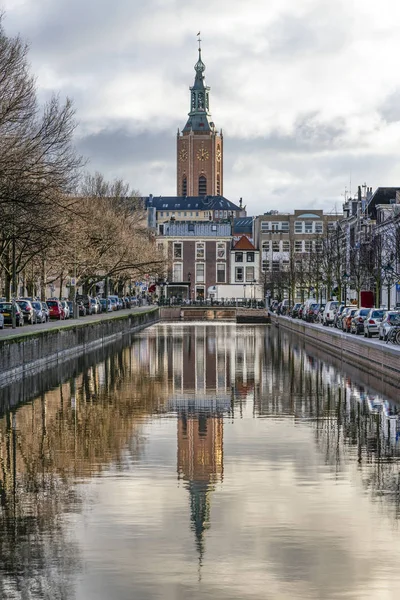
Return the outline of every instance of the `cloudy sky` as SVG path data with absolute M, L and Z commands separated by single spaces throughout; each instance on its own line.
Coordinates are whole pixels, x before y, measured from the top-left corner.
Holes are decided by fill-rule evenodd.
M 207 84 L 211 87 L 211 110 L 216 126 L 224 130 L 224 196 L 235 202 L 242 196 L 250 214 L 259 214 L 271 209 L 322 208 L 328 211 L 340 209 L 345 191 L 365 182 L 371 186 L 400 185 L 400 71 L 397 64 L 400 53 L 400 3 L 395 0 L 257 0 L 19 0 L 0 0 L 7 14 L 4 23 L 8 35 L 19 32 L 31 45 L 30 57 L 42 99 L 54 92 L 74 98 L 79 124 L 76 135 L 77 148 L 89 159 L 89 171 L 99 170 L 108 178 L 122 177 L 144 195 L 174 195 L 176 191 L 176 130 L 184 126 L 189 108 L 189 87 L 193 82 L 197 51 L 196 32 L 201 30 Z

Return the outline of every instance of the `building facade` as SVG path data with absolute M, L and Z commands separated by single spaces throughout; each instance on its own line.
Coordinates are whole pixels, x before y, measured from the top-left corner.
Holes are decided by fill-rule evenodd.
M 198 60 L 195 66 L 195 79 L 194 84 L 190 89 L 190 109 L 187 122 L 182 131 L 177 133 L 177 196 L 223 196 L 223 138 L 222 131 L 218 132 L 212 119 L 210 111 L 210 88 L 205 85 L 204 76 L 205 67 L 201 55 L 201 47 L 199 41 L 199 53 Z

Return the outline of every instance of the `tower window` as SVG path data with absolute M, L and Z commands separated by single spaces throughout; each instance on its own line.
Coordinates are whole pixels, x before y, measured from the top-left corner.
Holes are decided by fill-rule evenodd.
M 187 196 L 187 180 L 186 176 L 183 176 L 182 181 L 182 196 Z
M 205 196 L 207 193 L 207 180 L 205 176 L 203 175 L 202 174 L 199 178 L 199 183 L 198 190 L 199 196 Z
M 221 195 L 220 179 L 220 175 L 218 173 L 217 178 L 217 194 L 218 196 Z

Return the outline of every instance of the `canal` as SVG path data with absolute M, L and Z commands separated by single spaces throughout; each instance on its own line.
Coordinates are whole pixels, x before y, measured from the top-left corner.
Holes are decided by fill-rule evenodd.
M 90 364 L 79 359 L 57 386 L 42 390 L 30 401 L 0 413 L 0 598 L 13 600 L 252 599 L 395 599 L 400 595 L 400 480 L 399 476 L 400 430 L 397 405 L 338 367 L 305 349 L 298 338 L 270 327 L 223 324 L 176 324 L 157 324 L 136 335 L 129 346 L 113 348 Z M 20 383 L 3 396 L 22 394 Z

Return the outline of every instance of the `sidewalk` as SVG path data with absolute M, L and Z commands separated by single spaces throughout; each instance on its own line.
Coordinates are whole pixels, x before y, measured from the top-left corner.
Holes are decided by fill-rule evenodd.
M 4 329 L 0 330 L 0 341 L 10 338 L 22 337 L 42 331 L 47 330 L 68 328 L 75 325 L 83 325 L 98 322 L 104 320 L 116 319 L 127 315 L 141 312 L 145 312 L 157 307 L 154 305 L 147 305 L 140 307 L 135 307 L 131 309 L 126 309 L 110 313 L 103 313 L 96 315 L 81 317 L 78 319 L 56 320 L 52 320 L 46 323 L 33 325 L 26 325 L 14 329 L 9 325 L 5 325 Z

